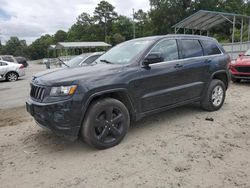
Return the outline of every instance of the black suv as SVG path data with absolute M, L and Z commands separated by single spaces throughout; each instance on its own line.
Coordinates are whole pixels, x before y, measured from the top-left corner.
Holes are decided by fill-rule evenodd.
M 127 132 L 131 121 L 136 120 L 148 115 L 175 107 L 195 102 L 200 102 L 201 107 L 209 111 L 214 111 L 220 109 L 224 102 L 226 92 L 229 80 L 229 68 L 230 58 L 216 40 L 208 37 L 191 35 L 168 35 L 164 36 L 158 36 L 135 39 L 119 44 L 100 57 L 90 65 L 84 67 L 60 69 L 41 73 L 34 76 L 31 82 L 31 89 L 30 96 L 26 104 L 27 110 L 42 127 L 48 128 L 57 134 L 73 140 L 81 136 L 88 144 L 100 149 L 108 148 L 116 145 L 123 139 Z

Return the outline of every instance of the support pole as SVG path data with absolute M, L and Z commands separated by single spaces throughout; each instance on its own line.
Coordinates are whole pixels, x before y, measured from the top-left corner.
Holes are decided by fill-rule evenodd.
M 135 20 L 134 22 L 135 19 L 134 18 L 135 12 L 133 7 L 133 37 L 135 40 Z
M 184 34 L 186 34 L 186 29 L 184 27 Z
M 248 48 L 250 48 L 250 40 L 249 42 L 250 38 L 250 19 L 249 19 L 248 32 Z
M 242 51 L 242 46 L 243 36 L 244 22 L 243 18 L 242 16 L 241 26 L 241 30 L 240 43 L 240 51 Z
M 177 28 L 175 26 L 174 30 L 175 28 L 175 35 L 177 32 Z
M 231 51 L 232 49 L 231 54 L 231 58 L 233 59 L 234 46 L 234 42 L 235 28 L 235 20 L 236 22 L 235 18 L 236 19 L 234 15 L 233 22 L 233 27 L 232 40 L 232 46 L 230 47 L 232 47 Z

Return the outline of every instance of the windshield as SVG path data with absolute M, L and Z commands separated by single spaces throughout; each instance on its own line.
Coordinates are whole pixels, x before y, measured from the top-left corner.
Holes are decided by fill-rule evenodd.
M 245 54 L 246 56 L 250 56 L 250 49 L 248 49 Z
M 152 39 L 144 39 L 140 40 L 133 40 L 122 43 L 114 47 L 107 52 L 95 61 L 98 63 L 102 63 L 121 64 L 127 64 L 139 54 L 145 50 L 153 41 Z
M 84 59 L 85 60 L 88 56 L 89 57 L 90 54 L 88 53 L 84 54 L 82 54 L 71 59 L 70 61 L 66 62 L 66 64 L 70 67 L 75 67 L 80 66 L 80 65 Z

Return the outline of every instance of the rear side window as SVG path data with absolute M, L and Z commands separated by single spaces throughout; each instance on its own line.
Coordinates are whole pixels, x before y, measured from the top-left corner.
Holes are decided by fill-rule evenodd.
M 204 55 L 214 55 L 221 54 L 221 52 L 219 48 L 218 47 L 215 42 L 207 40 L 202 40 L 200 41 L 201 43 L 204 51 Z
M 187 39 L 183 40 L 179 40 L 179 45 L 181 50 L 182 58 L 187 58 L 198 57 L 203 56 L 203 51 L 199 41 L 197 40 L 190 39 Z

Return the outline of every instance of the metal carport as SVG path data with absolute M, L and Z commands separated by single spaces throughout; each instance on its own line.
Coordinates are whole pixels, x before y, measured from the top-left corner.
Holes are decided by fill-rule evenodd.
M 183 29 L 184 34 L 185 34 L 187 30 L 191 30 L 193 34 L 198 31 L 201 36 L 205 31 L 208 36 L 209 34 L 209 30 L 214 27 L 226 21 L 231 23 L 233 27 L 232 34 L 232 45 L 235 41 L 235 28 L 236 24 L 240 24 L 241 26 L 241 31 L 240 42 L 242 46 L 244 23 L 244 21 L 247 21 L 248 25 L 248 42 L 250 39 L 250 16 L 243 15 L 239 14 L 220 12 L 203 10 L 201 10 L 184 19 L 178 23 L 171 27 L 175 28 L 174 29 L 176 34 L 181 29 Z M 233 44 L 232 47 L 233 49 Z

